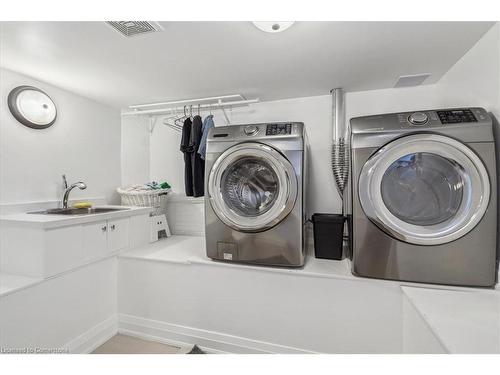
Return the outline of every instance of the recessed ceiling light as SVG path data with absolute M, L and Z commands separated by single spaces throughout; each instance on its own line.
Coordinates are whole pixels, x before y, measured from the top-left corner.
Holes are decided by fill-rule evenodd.
M 272 33 L 282 32 L 283 31 L 287 29 L 293 25 L 295 21 L 256 21 L 252 22 L 256 27 L 265 32 Z

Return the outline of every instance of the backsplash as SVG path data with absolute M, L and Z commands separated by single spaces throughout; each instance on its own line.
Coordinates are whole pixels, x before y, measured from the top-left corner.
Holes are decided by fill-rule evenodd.
M 172 234 L 180 235 L 184 235 L 205 236 L 204 210 L 204 198 L 193 198 L 187 197 L 181 194 L 173 193 L 168 195 L 165 206 L 162 208 L 166 215 Z

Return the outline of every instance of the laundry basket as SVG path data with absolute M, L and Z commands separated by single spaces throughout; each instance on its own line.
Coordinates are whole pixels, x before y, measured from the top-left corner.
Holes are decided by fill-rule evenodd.
M 139 190 L 126 190 L 121 188 L 117 188 L 117 192 L 120 194 L 123 205 L 130 206 L 151 207 L 155 208 L 155 212 L 151 215 L 156 215 L 160 214 L 160 211 L 165 199 L 167 198 L 167 194 L 170 192 L 170 188 L 165 189 Z

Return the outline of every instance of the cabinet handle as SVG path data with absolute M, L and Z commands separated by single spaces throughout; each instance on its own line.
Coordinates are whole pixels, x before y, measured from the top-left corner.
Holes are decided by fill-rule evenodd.
M 111 230 L 115 230 L 115 225 L 113 225 L 115 224 L 111 225 Z
M 104 226 L 101 228 L 103 232 L 106 232 L 107 231 L 107 227 L 105 226 Z

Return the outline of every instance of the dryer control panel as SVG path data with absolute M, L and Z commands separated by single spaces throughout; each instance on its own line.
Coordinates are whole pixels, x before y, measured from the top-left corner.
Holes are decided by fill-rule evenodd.
M 351 126 L 351 134 L 364 134 L 366 137 L 363 144 L 378 144 L 374 138 L 370 140 L 372 134 L 384 134 L 389 138 L 396 134 L 404 135 L 419 132 L 433 132 L 457 138 L 467 142 L 489 142 L 493 140 L 492 129 L 493 120 L 485 109 L 480 107 L 466 107 L 462 108 L 447 108 L 375 115 L 352 118 L 350 122 Z
M 470 109 L 456 109 L 452 110 L 448 110 L 436 111 L 442 124 L 449 124 L 469 122 L 477 122 L 477 120 L 473 113 Z
M 451 108 L 453 109 L 448 109 L 410 112 L 394 114 L 397 118 L 397 122 L 399 123 L 399 128 L 403 129 L 408 128 L 431 128 L 467 124 L 476 124 L 480 122 L 484 122 L 489 120 L 489 117 L 484 109 L 480 108 Z
M 290 135 L 292 131 L 292 124 L 290 123 L 278 123 L 274 124 L 267 124 L 266 129 L 266 134 L 267 136 L 272 135 Z

